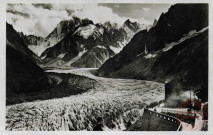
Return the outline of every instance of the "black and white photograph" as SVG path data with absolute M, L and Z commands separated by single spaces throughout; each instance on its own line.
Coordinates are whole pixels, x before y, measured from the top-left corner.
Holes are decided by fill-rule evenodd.
M 180 131 L 209 131 L 209 94 L 209 3 L 162 3 L 61 3 L 55 3 L 6 3 L 6 45 L 6 92 L 5 131 L 125 131 Z

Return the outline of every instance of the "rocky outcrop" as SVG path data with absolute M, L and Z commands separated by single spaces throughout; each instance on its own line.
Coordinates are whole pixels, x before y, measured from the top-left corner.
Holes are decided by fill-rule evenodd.
M 125 21 L 124 24 L 125 25 L 130 29 L 135 32 L 137 32 L 139 29 L 140 24 L 139 24 L 136 22 L 131 22 L 129 19 Z

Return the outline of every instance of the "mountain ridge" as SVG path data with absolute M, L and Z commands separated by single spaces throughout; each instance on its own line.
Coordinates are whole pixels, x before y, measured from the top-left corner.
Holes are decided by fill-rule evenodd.
M 68 66 L 75 67 L 89 67 L 93 68 L 95 67 L 99 67 L 108 59 L 113 56 L 121 50 L 130 39 L 133 35 L 133 34 L 139 30 L 139 24 L 135 22 L 131 23 L 128 19 L 121 28 L 117 27 L 116 24 L 111 24 L 110 22 L 106 22 L 103 24 L 98 24 L 88 23 L 80 26 L 76 28 L 75 32 L 67 34 L 62 40 L 52 47 L 45 50 L 41 55 L 41 58 L 47 63 L 43 66 L 48 66 L 49 63 L 52 63 L 49 66 L 57 67 L 59 66 L 70 67 Z M 55 66 L 53 63 L 55 60 Z

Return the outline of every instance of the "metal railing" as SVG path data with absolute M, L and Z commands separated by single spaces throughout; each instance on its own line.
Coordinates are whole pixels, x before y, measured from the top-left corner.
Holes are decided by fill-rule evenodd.
M 181 131 L 182 127 L 182 124 L 180 120 L 172 116 L 170 116 L 163 114 L 153 111 L 146 109 L 144 109 L 144 113 L 151 114 L 149 115 L 154 115 L 163 119 L 168 120 L 166 121 L 170 121 L 175 124 L 176 124 L 178 128 L 177 127 L 177 131 Z

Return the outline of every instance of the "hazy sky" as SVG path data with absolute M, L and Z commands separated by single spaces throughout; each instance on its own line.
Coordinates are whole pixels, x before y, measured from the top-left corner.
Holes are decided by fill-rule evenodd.
M 22 32 L 27 35 L 31 34 L 33 35 L 45 37 L 55 28 L 60 21 L 65 20 L 72 19 L 72 16 L 76 16 L 80 18 L 86 18 L 90 19 L 95 23 L 103 23 L 107 21 L 118 23 L 121 26 L 125 20 L 129 19 L 132 21 L 136 21 L 141 22 L 145 24 L 152 24 L 154 19 L 158 19 L 161 13 L 167 11 L 171 4 L 128 4 L 117 4 L 104 3 L 100 4 L 96 3 L 92 3 L 90 4 L 11 4 L 7 5 L 7 22 L 13 25 L 17 31 Z

